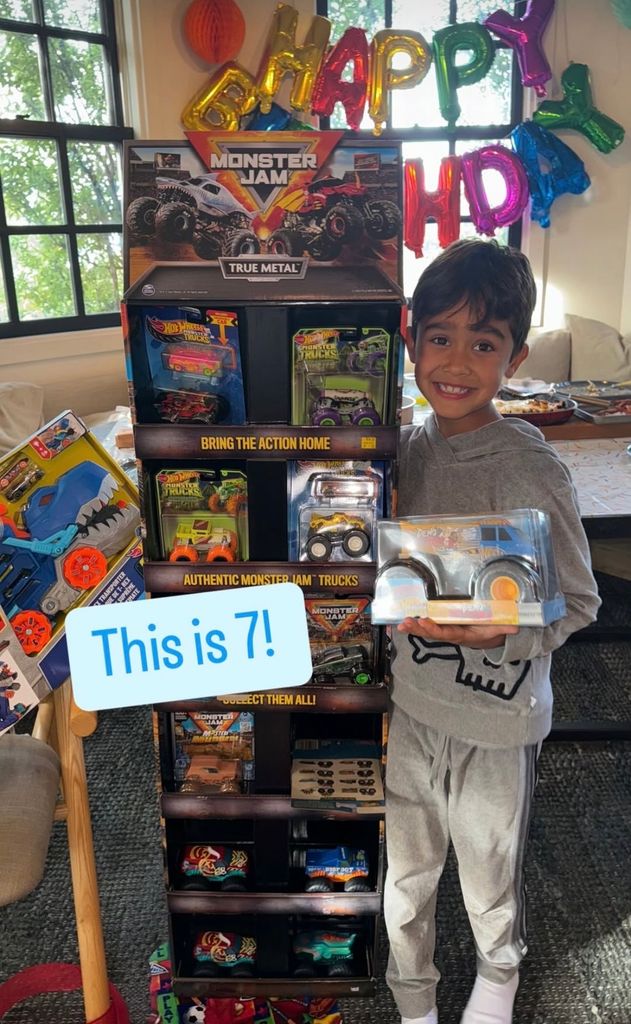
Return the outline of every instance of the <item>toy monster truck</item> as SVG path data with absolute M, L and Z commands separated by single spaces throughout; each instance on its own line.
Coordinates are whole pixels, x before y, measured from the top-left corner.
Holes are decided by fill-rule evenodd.
M 362 644 L 356 644 L 346 647 L 341 645 L 328 648 L 317 653 L 313 659 L 313 681 L 319 684 L 337 676 L 349 676 L 353 682 L 359 685 L 366 685 L 371 683 L 371 675 L 367 668 L 369 661 L 368 650 Z
M 202 560 L 209 562 L 233 562 L 237 559 L 238 545 L 238 539 L 235 532 L 224 527 L 213 528 L 205 517 L 191 524 L 185 523 L 178 526 L 169 558 L 171 562 L 196 562 Z
M 83 592 L 92 588 L 104 578 L 108 568 L 107 559 L 120 551 L 133 539 L 139 519 L 139 510 L 123 502 L 109 503 L 117 485 L 106 468 L 88 460 L 71 468 L 52 485 L 36 488 L 19 514 L 25 528 L 7 515 L 0 514 L 0 601 L 26 654 L 37 654 L 52 636 L 52 618 L 70 608 Z
M 361 339 L 357 342 L 347 342 L 342 351 L 342 355 L 346 369 L 355 372 L 363 372 L 373 376 L 378 376 L 384 374 L 386 361 L 386 342 L 381 334 Z
M 244 208 L 226 187 L 218 183 L 214 174 L 203 174 L 192 178 L 180 180 L 163 177 L 156 178 L 157 198 L 145 196 L 133 200 L 126 210 L 126 224 L 132 234 L 140 241 L 155 236 L 167 242 L 191 242 L 195 251 L 202 259 L 213 260 L 220 256 L 235 256 L 258 253 L 261 246 L 250 225 L 254 214 Z
M 228 403 L 223 396 L 216 394 L 169 392 L 160 397 L 156 403 L 156 407 L 162 419 L 174 423 L 190 423 L 213 424 L 218 423 L 226 417 L 229 408 Z
M 314 977 L 322 970 L 330 977 L 349 977 L 354 974 L 353 957 L 353 948 L 357 935 L 353 933 L 318 931 L 307 931 L 296 934 L 292 946 L 296 964 L 293 973 L 295 977 Z
M 284 215 L 281 227 L 270 236 L 267 245 L 269 251 L 279 255 L 299 256 L 305 251 L 317 261 L 331 261 L 339 255 L 344 244 L 356 242 L 364 231 L 373 239 L 386 240 L 395 237 L 401 226 L 401 212 L 392 201 L 375 199 L 366 187 L 336 178 L 328 178 L 313 182 L 294 198 Z
M 243 849 L 205 844 L 186 845 L 182 850 L 179 862 L 180 879 L 178 889 L 189 891 L 204 891 L 218 887 L 224 892 L 237 892 L 246 890 L 245 881 L 249 872 L 249 854 Z
M 192 950 L 194 963 L 193 976 L 201 978 L 209 978 L 225 975 L 233 977 L 253 977 L 256 954 L 256 940 L 252 937 L 217 931 L 206 931 L 198 934 Z
M 209 498 L 208 505 L 211 511 L 217 513 L 224 513 L 236 517 L 247 503 L 246 488 L 246 480 L 237 478 L 230 478 L 222 481 Z
M 308 536 L 305 547 L 307 556 L 311 561 L 320 562 L 328 561 L 335 545 L 340 545 L 347 556 L 351 558 L 361 558 L 371 547 L 371 539 L 366 527 L 366 522 L 362 517 L 350 515 L 344 512 L 338 511 L 328 515 L 318 513 L 311 516 Z
M 345 424 L 351 424 L 355 426 L 373 426 L 381 423 L 381 419 L 369 394 L 353 389 L 326 389 L 319 394 L 312 406 L 311 415 L 311 425 L 316 426 L 337 426 Z
M 304 867 L 306 879 L 305 892 L 332 892 L 341 884 L 345 892 L 351 893 L 372 891 L 369 882 L 369 867 L 365 852 L 341 846 L 331 849 L 306 849 L 305 854 L 305 863 Z

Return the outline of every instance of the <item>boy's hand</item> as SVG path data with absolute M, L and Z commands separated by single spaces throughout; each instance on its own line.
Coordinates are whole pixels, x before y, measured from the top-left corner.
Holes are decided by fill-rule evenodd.
M 428 618 L 406 618 L 396 627 L 398 632 L 412 634 L 430 640 L 477 649 L 491 649 L 503 646 L 506 635 L 518 633 L 518 627 L 509 625 L 469 625 L 439 624 Z

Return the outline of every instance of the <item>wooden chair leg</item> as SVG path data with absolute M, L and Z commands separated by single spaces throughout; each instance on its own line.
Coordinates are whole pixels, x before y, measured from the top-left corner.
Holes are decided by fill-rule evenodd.
M 82 739 L 71 730 L 72 692 L 68 681 L 53 693 L 55 720 L 67 817 L 68 843 L 84 1001 L 86 1021 L 95 1021 L 106 1014 L 110 1006 L 110 1000 L 94 851 Z

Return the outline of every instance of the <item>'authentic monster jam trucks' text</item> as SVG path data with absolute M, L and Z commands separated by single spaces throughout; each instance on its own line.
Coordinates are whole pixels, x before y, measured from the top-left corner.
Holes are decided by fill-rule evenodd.
M 400 229 L 402 221 L 400 209 L 392 201 L 373 198 L 369 189 L 364 186 L 331 177 L 312 182 L 304 189 L 292 194 L 284 201 L 285 211 L 281 225 L 268 239 L 267 250 L 277 255 L 300 256 L 305 252 L 318 261 L 331 261 L 341 254 L 342 245 L 357 242 L 364 232 L 373 240 L 386 240 L 394 238 Z
M 56 615 L 68 610 L 83 593 L 97 585 L 107 574 L 108 559 L 122 550 L 133 539 L 139 520 L 138 509 L 124 502 L 110 503 L 117 486 L 113 478 L 105 468 L 91 461 L 86 461 L 68 470 L 52 485 L 36 489 L 20 512 L 21 523 L 0 512 L 0 601 L 26 654 L 38 654 L 50 640 Z
M 254 215 L 243 207 L 227 188 L 219 183 L 214 174 L 203 174 L 192 178 L 180 180 L 164 177 L 156 178 L 157 196 L 142 196 L 131 201 L 126 212 L 126 223 L 132 235 L 139 241 L 154 237 L 167 242 L 190 242 L 198 256 L 207 260 L 213 260 L 220 256 L 234 257 L 260 253 L 260 242 L 250 226 Z

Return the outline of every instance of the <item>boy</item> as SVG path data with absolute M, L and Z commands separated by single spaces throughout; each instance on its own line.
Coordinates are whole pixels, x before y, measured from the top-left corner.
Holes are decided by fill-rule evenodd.
M 413 329 L 407 345 L 419 387 L 434 410 L 423 426 L 403 429 L 401 444 L 397 515 L 480 514 L 529 507 L 549 512 L 559 583 L 567 604 L 566 617 L 545 627 L 439 625 L 427 619 L 405 619 L 393 632 L 393 704 L 388 749 L 386 810 L 388 862 L 384 909 L 391 949 L 386 977 L 405 1024 L 436 1024 L 437 971 L 433 963 L 436 892 L 451 838 L 458 859 L 460 883 L 476 945 L 478 974 L 460 1024 L 511 1024 L 520 961 L 525 954 L 523 864 L 538 752 L 551 724 L 550 654 L 572 633 L 593 621 L 600 603 L 590 566 L 589 551 L 568 471 L 537 428 L 519 419 L 502 419 L 492 402 L 504 378 L 512 376 L 528 353 L 526 341 L 537 291 L 528 261 L 519 251 L 476 239 L 464 239 L 447 248 L 422 274 L 413 296 Z

